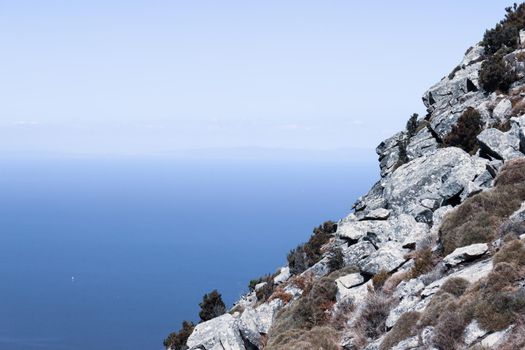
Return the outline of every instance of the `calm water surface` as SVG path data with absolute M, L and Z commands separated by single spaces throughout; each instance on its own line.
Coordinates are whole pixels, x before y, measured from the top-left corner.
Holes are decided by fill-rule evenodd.
M 286 253 L 298 243 L 307 239 L 313 227 L 328 219 L 336 220 L 348 213 L 354 200 L 368 189 L 377 177 L 377 163 L 358 164 L 325 161 L 291 162 L 215 161 L 54 159 L 24 160 L 2 159 L 0 167 L 0 350 L 70 349 L 83 350 L 129 350 L 162 349 L 162 340 L 171 330 L 178 329 L 183 319 L 196 320 L 201 295 L 214 288 L 219 289 L 228 305 L 238 298 L 251 278 L 273 271 L 285 262 Z

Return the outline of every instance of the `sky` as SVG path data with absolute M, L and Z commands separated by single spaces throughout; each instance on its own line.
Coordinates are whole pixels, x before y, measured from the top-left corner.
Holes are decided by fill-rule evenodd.
M 481 39 L 485 30 L 500 20 L 511 1 L 422 1 L 278 0 L 255 1 L 213 0 L 126 0 L 54 1 L 0 0 L 0 154 L 166 155 L 183 154 L 208 150 L 260 149 L 322 151 L 349 149 L 370 151 L 383 139 L 403 128 L 411 113 L 426 113 L 421 100 L 423 92 L 450 72 L 460 61 L 466 49 Z

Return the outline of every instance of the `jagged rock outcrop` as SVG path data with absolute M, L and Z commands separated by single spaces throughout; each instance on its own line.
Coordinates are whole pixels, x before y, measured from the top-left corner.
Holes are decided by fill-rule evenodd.
M 424 93 L 423 100 L 428 112 L 425 117 L 411 120 L 406 129 L 381 142 L 376 150 L 379 157 L 380 180 L 354 204 L 352 213 L 339 221 L 333 238 L 323 248 L 323 255 L 317 262 L 300 274 L 293 276 L 287 267 L 282 268 L 272 282 L 278 287 L 273 298 L 258 301 L 255 292 L 247 294 L 237 304 L 241 310 L 198 325 L 188 341 L 189 349 L 264 349 L 266 337 L 285 337 L 291 334 L 305 341 L 310 330 L 317 327 L 336 327 L 340 332 L 339 346 L 343 349 L 386 349 L 384 344 L 390 344 L 388 349 L 468 349 L 474 345 L 495 349 L 511 339 L 518 326 L 514 324 L 489 328 L 486 320 L 469 319 L 456 327 L 459 332 L 447 347 L 442 344 L 447 335 L 436 321 L 435 309 L 449 317 L 448 322 L 454 325 L 456 315 L 447 308 L 459 307 L 459 296 L 471 285 L 474 291 L 489 287 L 488 278 L 512 276 L 512 288 L 506 287 L 505 296 L 502 303 L 525 294 L 525 276 L 510 263 L 494 263 L 494 255 L 506 244 L 503 236 L 512 228 L 513 234 L 525 239 L 525 198 L 520 208 L 496 226 L 493 240 L 461 246 L 445 256 L 443 252 L 441 229 L 446 216 L 455 212 L 471 198 L 494 187 L 496 179 L 506 164 L 516 159 L 525 158 L 525 116 L 516 105 L 525 104 L 525 51 L 520 47 L 512 52 L 506 51 L 503 59 L 518 77 L 507 92 L 486 92 L 480 79 L 480 70 L 487 58 L 484 46 L 478 44 L 469 49 L 456 69 Z M 471 107 L 477 109 L 483 124 L 481 132 L 474 137 L 480 149 L 465 151 L 458 147 L 444 147 L 444 139 L 454 130 L 461 115 Z M 318 308 L 328 308 L 319 315 L 311 312 L 317 301 L 310 293 L 314 281 L 325 281 L 321 293 L 335 293 L 334 298 L 319 303 Z M 295 328 L 284 334 L 272 328 L 278 318 L 281 330 L 285 311 L 296 310 L 302 314 L 287 319 Z M 333 272 L 334 250 L 340 250 L 343 267 L 352 267 L 351 272 Z M 381 317 L 368 330 L 363 314 L 367 308 L 373 309 Z M 308 327 L 303 327 L 298 320 L 307 317 Z M 412 325 L 404 316 L 408 313 L 415 318 Z M 469 291 L 479 299 L 485 296 Z M 271 350 L 287 348 L 272 345 Z M 520 38 L 525 38 L 525 30 L 520 32 Z M 368 301 L 372 294 L 374 302 Z

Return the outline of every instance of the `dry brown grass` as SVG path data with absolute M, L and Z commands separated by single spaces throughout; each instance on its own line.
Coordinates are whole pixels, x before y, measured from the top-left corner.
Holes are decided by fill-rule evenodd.
M 355 310 L 355 305 L 352 299 L 349 298 L 338 303 L 337 308 L 334 312 L 330 323 L 333 328 L 339 331 L 343 331 L 347 327 L 347 323 L 350 318 Z
M 307 349 L 318 350 L 340 350 L 339 342 L 340 338 L 340 335 L 334 328 L 324 326 L 326 327 L 315 327 L 309 330 L 294 329 L 286 332 L 280 335 L 276 338 L 270 340 L 265 348 L 267 350 L 303 350 Z
M 374 339 L 386 332 L 386 320 L 393 304 L 393 300 L 386 294 L 379 292 L 369 292 L 364 305 L 356 321 L 355 326 L 356 330 L 367 338 Z
M 519 239 L 515 239 L 505 243 L 501 249 L 496 253 L 493 259 L 493 263 L 496 264 L 503 262 L 508 263 L 516 267 L 523 266 L 525 265 L 525 246 L 523 242 Z
M 390 276 L 390 275 L 387 270 L 382 270 L 372 277 L 372 279 L 373 285 L 375 290 L 377 291 L 381 290 L 384 284 Z
M 453 277 L 448 279 L 447 279 L 440 288 L 440 292 L 449 293 L 455 296 L 455 297 L 459 297 L 463 295 L 469 286 L 470 284 L 466 279 L 458 277 Z
M 525 158 L 519 158 L 505 163 L 500 172 L 495 182 L 495 186 L 500 186 L 513 185 L 525 182 Z
M 388 350 L 390 349 L 401 341 L 409 337 L 417 335 L 417 324 L 420 317 L 420 313 L 416 312 L 407 312 L 402 315 L 391 330 L 387 333 L 385 337 L 381 343 L 379 349 L 382 350 Z
M 509 161 L 502 169 L 496 181 L 496 185 L 493 189 L 483 192 L 468 199 L 454 210 L 446 215 L 440 228 L 440 239 L 443 245 L 443 252 L 445 256 L 458 247 L 464 246 L 475 243 L 489 242 L 495 237 L 498 227 L 513 213 L 517 210 L 525 199 L 525 159 Z
M 285 305 L 286 304 L 287 304 L 293 299 L 293 295 L 285 291 L 281 288 L 277 288 L 274 292 L 269 298 L 268 301 L 273 301 L 271 300 L 279 299 L 283 301 Z
M 414 259 L 414 265 L 410 272 L 409 278 L 416 278 L 426 273 L 430 272 L 436 263 L 435 258 L 434 260 L 433 254 L 430 247 L 424 247 L 419 249 L 412 253 L 409 257 Z

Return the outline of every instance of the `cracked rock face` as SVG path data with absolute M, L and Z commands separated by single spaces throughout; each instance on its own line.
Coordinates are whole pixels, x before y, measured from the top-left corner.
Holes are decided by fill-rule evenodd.
M 221 316 L 205 322 L 198 324 L 187 341 L 187 346 L 192 350 L 246 350 L 238 329 L 237 323 L 234 317 L 228 313 Z
M 480 158 L 471 157 L 461 149 L 453 147 L 440 149 L 430 156 L 424 156 L 406 164 L 395 171 L 389 178 L 384 181 L 384 196 L 390 209 L 397 213 L 403 213 L 408 214 L 423 222 L 430 222 L 433 211 L 454 197 L 459 196 L 467 186 L 471 182 L 485 170 L 487 161 Z

